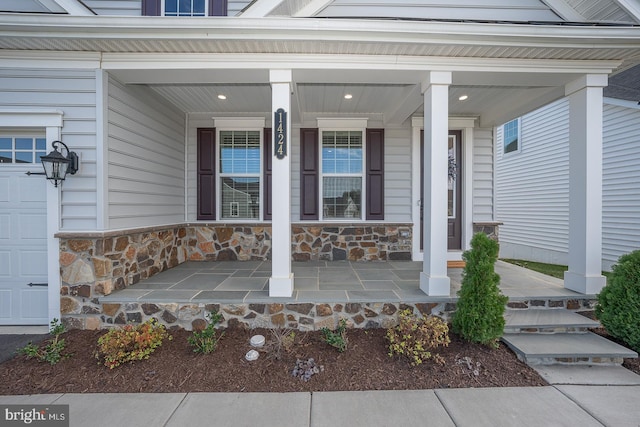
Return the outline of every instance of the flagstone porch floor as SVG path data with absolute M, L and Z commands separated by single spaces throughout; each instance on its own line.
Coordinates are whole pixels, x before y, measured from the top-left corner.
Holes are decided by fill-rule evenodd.
M 273 298 L 268 296 L 268 280 L 271 274 L 271 261 L 219 261 L 215 262 L 187 262 L 99 299 L 101 303 L 143 302 L 148 303 L 254 303 L 361 302 L 404 302 L 408 303 L 453 302 L 457 300 L 457 292 L 460 288 L 462 268 L 450 268 L 447 273 L 451 279 L 451 294 L 444 297 L 429 296 L 419 289 L 419 278 L 423 262 L 398 261 L 378 262 L 347 262 L 314 261 L 293 263 L 294 290 L 291 298 Z M 501 276 L 500 289 L 512 302 L 534 299 L 556 300 L 585 299 L 589 297 L 564 288 L 561 280 L 510 264 L 498 260 L 495 271 Z

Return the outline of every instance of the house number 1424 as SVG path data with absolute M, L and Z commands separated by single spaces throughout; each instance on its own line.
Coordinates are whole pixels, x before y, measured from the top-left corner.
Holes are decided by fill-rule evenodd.
M 287 154 L 287 126 L 286 122 L 287 118 L 287 113 L 280 107 L 275 113 L 274 119 L 275 133 L 274 131 L 275 143 L 274 149 L 277 159 L 283 159 Z

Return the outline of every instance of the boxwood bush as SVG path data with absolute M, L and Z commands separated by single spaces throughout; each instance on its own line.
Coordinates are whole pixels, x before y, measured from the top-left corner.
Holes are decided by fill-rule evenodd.
M 508 298 L 501 294 L 499 287 L 500 277 L 495 271 L 495 263 L 498 258 L 499 247 L 497 242 L 490 239 L 483 233 L 476 233 L 471 240 L 471 249 L 463 253 L 463 259 L 466 263 L 463 273 L 461 288 L 458 292 L 459 299 L 452 321 L 453 330 L 466 340 L 483 344 L 493 347 L 497 347 L 499 339 L 503 333 L 505 322 L 503 315 Z
M 612 272 L 608 279 L 608 283 L 602 290 L 598 296 L 598 303 L 595 310 L 595 314 L 610 335 L 622 341 L 635 351 L 640 353 L 640 249 L 620 257 L 617 264 L 613 266 Z

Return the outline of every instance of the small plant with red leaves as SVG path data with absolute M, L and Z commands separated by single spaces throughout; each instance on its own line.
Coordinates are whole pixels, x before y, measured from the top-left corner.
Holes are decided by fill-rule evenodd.
M 98 349 L 95 354 L 98 360 L 103 359 L 104 365 L 112 369 L 125 363 L 139 360 L 148 359 L 153 352 L 161 345 L 164 339 L 172 339 L 164 326 L 160 324 L 155 319 L 151 319 L 146 322 L 139 325 L 128 324 L 121 328 L 112 329 L 98 339 Z

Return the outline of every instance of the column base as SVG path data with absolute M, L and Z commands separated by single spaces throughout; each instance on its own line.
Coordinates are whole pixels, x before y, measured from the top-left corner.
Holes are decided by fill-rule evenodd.
M 448 276 L 440 277 L 433 277 L 421 271 L 420 276 L 420 289 L 428 295 L 431 296 L 450 296 L 450 279 Z
M 269 280 L 269 297 L 292 297 L 293 293 L 294 285 L 294 277 L 293 273 L 286 277 L 271 277 Z
M 566 271 L 564 274 L 564 288 L 586 295 L 594 295 L 599 293 L 606 284 L 606 279 L 603 275 L 591 276 L 586 276 L 582 274 Z

